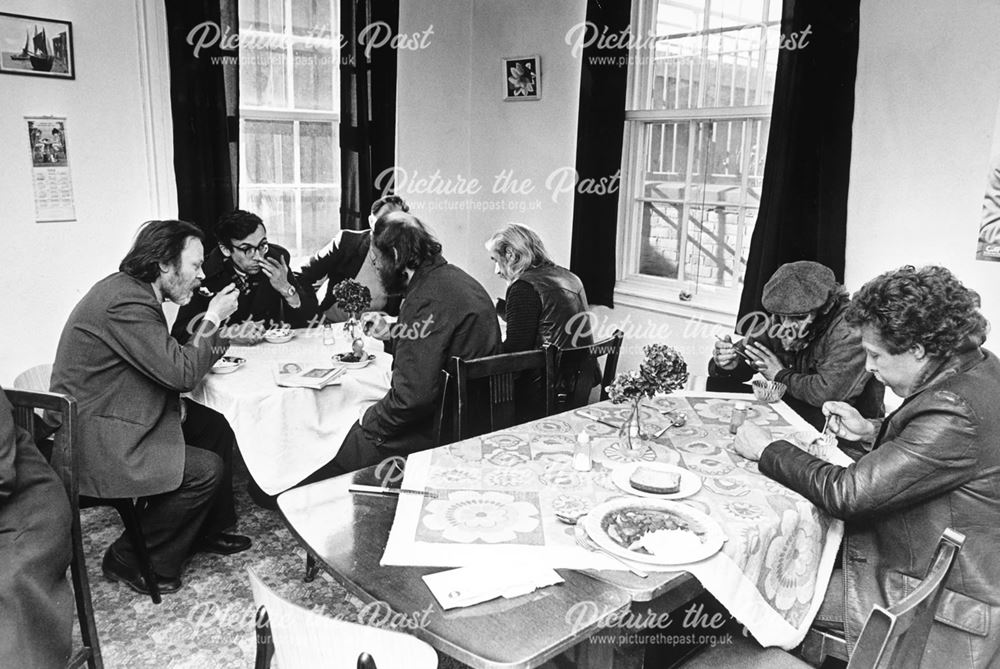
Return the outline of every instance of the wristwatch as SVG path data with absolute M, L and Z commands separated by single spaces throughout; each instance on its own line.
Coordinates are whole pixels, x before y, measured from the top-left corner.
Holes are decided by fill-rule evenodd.
M 292 297 L 296 294 L 296 290 L 294 286 L 293 285 L 289 285 L 288 289 L 284 292 L 284 296 L 288 298 Z

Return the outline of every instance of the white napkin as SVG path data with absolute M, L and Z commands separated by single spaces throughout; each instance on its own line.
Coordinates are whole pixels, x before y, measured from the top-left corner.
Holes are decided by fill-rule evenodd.
M 448 609 L 468 606 L 500 597 L 511 598 L 532 592 L 538 588 L 563 582 L 562 578 L 551 568 L 525 564 L 503 565 L 492 564 L 487 566 L 463 567 L 422 576 L 424 581 L 443 609 Z

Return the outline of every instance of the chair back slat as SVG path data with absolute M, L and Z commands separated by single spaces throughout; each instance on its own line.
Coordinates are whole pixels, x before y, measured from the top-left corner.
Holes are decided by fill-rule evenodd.
M 624 333 L 617 329 L 610 338 L 585 346 L 561 349 L 557 354 L 557 409 L 561 411 L 582 407 L 587 404 L 590 396 L 592 385 L 590 376 L 599 358 L 606 357 L 601 380 L 600 400 L 608 399 L 607 387 L 613 383 L 617 368 Z
M 925 577 L 913 592 L 895 604 L 887 608 L 876 605 L 866 621 L 848 664 L 848 669 L 862 669 L 919 668 L 940 599 L 944 592 L 948 574 L 965 540 L 964 535 L 949 528 L 945 530 L 940 539 L 933 559 Z
M 539 375 L 545 415 L 551 415 L 554 405 L 553 387 L 555 375 L 555 348 L 548 346 L 539 350 L 503 354 L 468 360 L 453 357 L 449 364 L 449 374 L 454 383 L 455 404 L 452 436 L 454 440 L 462 440 L 515 425 L 528 408 L 529 402 L 536 401 L 536 397 L 518 397 L 524 392 L 522 381 L 535 374 Z

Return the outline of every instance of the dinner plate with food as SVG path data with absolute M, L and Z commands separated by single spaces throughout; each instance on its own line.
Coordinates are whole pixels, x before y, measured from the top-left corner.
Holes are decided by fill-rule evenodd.
M 217 374 L 227 374 L 235 371 L 241 367 L 246 363 L 246 359 L 241 357 L 229 356 L 223 356 L 212 365 L 210 372 Z
M 657 499 L 643 499 L 615 498 L 595 507 L 581 520 L 586 532 L 601 548 L 617 556 L 635 561 L 660 565 L 678 565 L 700 561 L 717 553 L 726 541 L 726 536 L 718 523 L 703 513 L 681 502 Z
M 702 480 L 700 476 L 683 468 L 660 462 L 638 462 L 619 465 L 612 470 L 611 479 L 621 490 L 631 494 L 644 497 L 664 499 L 678 499 L 691 496 L 702 488 Z
M 265 341 L 274 344 L 284 343 L 289 341 L 295 336 L 290 327 L 278 327 L 267 330 L 264 334 Z
M 332 360 L 336 363 L 343 365 L 347 370 L 364 368 L 370 364 L 376 359 L 374 354 L 363 353 L 360 355 L 353 353 L 340 353 L 332 356 Z

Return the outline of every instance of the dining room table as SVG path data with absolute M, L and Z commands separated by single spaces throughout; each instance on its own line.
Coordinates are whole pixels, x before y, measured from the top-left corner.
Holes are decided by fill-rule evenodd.
M 333 357 L 351 352 L 351 342 L 341 324 L 292 330 L 289 337 L 275 338 L 273 343 L 264 339 L 252 345 L 232 345 L 225 354 L 228 359 L 240 361 L 232 366 L 217 365 L 187 396 L 193 400 L 222 413 L 233 428 L 240 452 L 252 477 L 266 494 L 275 495 L 299 483 L 334 458 L 352 425 L 368 407 L 385 395 L 390 385 L 392 357 L 383 351 L 383 342 L 369 337 L 362 337 L 369 360 L 365 365 L 344 365 Z M 332 385 L 320 389 L 280 386 L 281 372 L 291 370 L 330 369 L 345 366 Z
M 477 669 L 536 667 L 560 653 L 574 649 L 580 666 L 613 666 L 612 657 L 633 657 L 635 646 L 621 653 L 594 641 L 617 628 L 663 632 L 662 611 L 676 611 L 707 591 L 763 645 L 792 648 L 802 640 L 825 594 L 844 526 L 792 491 L 760 474 L 756 464 L 734 452 L 730 422 L 734 407 L 743 403 L 749 420 L 833 463 L 847 466 L 849 459 L 782 403 L 759 402 L 747 395 L 689 391 L 651 398 L 640 407 L 643 435 L 637 448 L 626 448 L 624 425 L 631 408 L 604 402 L 425 451 L 392 458 L 364 470 L 287 491 L 277 498 L 286 525 L 310 556 L 367 605 L 381 607 L 403 620 L 422 612 L 410 631 L 445 653 Z M 457 608 L 443 604 L 423 577 L 455 569 L 494 569 L 498 579 L 519 568 L 552 568 L 564 582 Z M 615 545 L 609 527 L 632 514 L 664 514 L 678 523 L 666 544 L 639 546 Z M 682 473 L 680 489 L 667 494 L 636 489 L 629 475 L 641 467 Z M 362 494 L 350 492 L 360 482 L 415 492 Z M 582 440 L 591 449 L 590 469 L 574 468 L 574 454 Z M 686 621 L 673 620 L 672 633 L 686 632 Z M 670 636 L 644 637 L 669 643 Z

